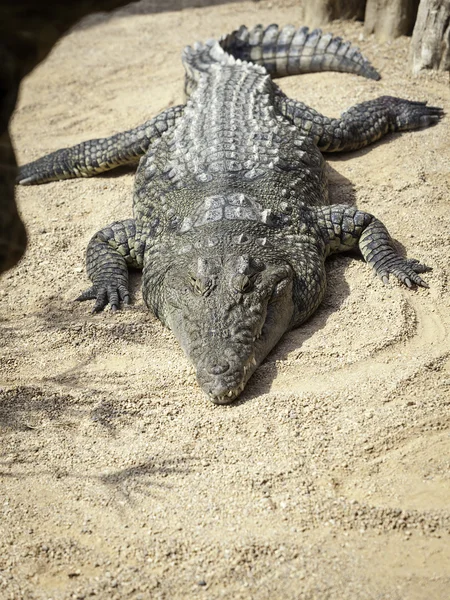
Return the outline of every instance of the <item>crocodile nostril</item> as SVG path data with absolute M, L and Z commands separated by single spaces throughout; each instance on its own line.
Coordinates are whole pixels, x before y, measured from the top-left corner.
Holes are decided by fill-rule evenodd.
M 230 366 L 228 362 L 224 361 L 215 364 L 208 368 L 209 373 L 216 375 L 219 375 L 224 373 L 229 370 Z

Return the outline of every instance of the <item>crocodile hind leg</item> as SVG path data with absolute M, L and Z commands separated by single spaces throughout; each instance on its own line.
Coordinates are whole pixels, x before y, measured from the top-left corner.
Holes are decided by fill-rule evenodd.
M 89 177 L 112 169 L 122 165 L 137 164 L 140 158 L 146 153 L 152 142 L 173 126 L 177 118 L 182 114 L 184 106 L 175 106 L 164 111 L 154 118 L 133 129 L 119 133 L 107 138 L 94 139 L 81 143 L 69 148 L 61 149 L 25 165 L 20 168 L 17 183 L 24 185 L 38 184 L 56 180 L 80 177 Z
M 401 282 L 410 288 L 414 284 L 424 287 L 429 286 L 418 274 L 432 270 L 415 259 L 406 259 L 399 255 L 394 246 L 391 236 L 383 223 L 370 214 L 346 205 L 332 205 L 317 209 L 318 223 L 325 241 L 327 254 L 351 250 L 358 247 L 363 257 L 382 281 L 387 284 L 391 274 L 398 278 Z
M 116 222 L 96 233 L 89 243 L 86 255 L 86 262 L 87 272 L 93 284 L 91 288 L 82 293 L 76 300 L 81 301 L 96 299 L 93 312 L 100 312 L 109 303 L 113 312 L 119 308 L 121 302 L 129 304 L 128 277 L 128 267 L 142 269 L 144 249 L 145 245 L 133 219 L 129 219 L 121 222 Z
M 328 118 L 301 102 L 287 98 L 283 93 L 279 92 L 276 102 L 277 109 L 304 134 L 313 137 L 319 149 L 323 152 L 332 152 L 353 150 L 364 147 L 378 140 L 389 132 L 411 130 L 430 126 L 438 122 L 444 115 L 443 108 L 429 106 L 424 102 L 416 102 L 389 96 L 384 96 L 355 105 L 343 113 L 340 118 Z

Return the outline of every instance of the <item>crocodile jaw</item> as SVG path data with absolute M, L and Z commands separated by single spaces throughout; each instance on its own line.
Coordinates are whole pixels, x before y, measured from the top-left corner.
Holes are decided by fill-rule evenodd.
M 239 396 L 254 371 L 293 323 L 294 307 L 293 291 L 294 271 L 286 260 L 264 255 L 262 249 L 254 259 L 249 253 L 221 255 L 194 255 L 184 262 L 172 263 L 156 286 L 149 277 L 144 282 L 144 298 L 148 306 L 172 331 L 196 370 L 198 383 L 214 404 L 229 404 Z
M 242 329 L 233 336 L 231 332 L 227 332 L 219 338 L 210 337 L 206 335 L 201 336 L 201 343 L 190 344 L 185 332 L 181 335 L 174 322 L 170 325 L 187 355 L 196 368 L 198 383 L 208 397 L 214 404 L 223 405 L 232 403 L 242 392 L 253 373 L 279 341 L 282 336 L 291 326 L 294 309 L 292 297 L 292 288 L 290 285 L 288 293 L 276 302 L 266 305 L 259 325 Z M 225 371 L 222 366 L 229 366 Z M 199 337 L 195 336 L 196 342 Z
M 235 377 L 235 383 L 225 380 L 219 376 L 215 379 L 205 378 L 201 368 L 197 370 L 197 378 L 203 390 L 214 404 L 221 405 L 231 404 L 242 392 L 248 380 L 255 370 L 258 365 L 254 356 L 250 360 L 243 365 L 241 373 Z

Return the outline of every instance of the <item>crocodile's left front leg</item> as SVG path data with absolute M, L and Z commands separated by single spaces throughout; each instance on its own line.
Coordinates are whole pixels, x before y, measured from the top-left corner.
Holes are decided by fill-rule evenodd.
M 100 312 L 109 303 L 113 312 L 119 308 L 121 302 L 129 304 L 128 277 L 128 267 L 142 269 L 145 244 L 134 219 L 128 219 L 123 221 L 114 223 L 95 234 L 89 243 L 86 255 L 86 262 L 87 272 L 93 284 L 91 288 L 82 293 L 76 300 L 81 301 L 96 299 L 93 312 Z
M 415 259 L 406 259 L 399 255 L 395 248 L 391 237 L 385 225 L 371 214 L 358 210 L 355 206 L 341 205 L 332 205 L 317 209 L 318 223 L 320 227 L 325 241 L 328 254 L 359 248 L 364 258 L 386 285 L 391 274 L 397 277 L 401 282 L 410 287 L 414 284 L 424 287 L 429 286 L 418 274 L 432 270 Z

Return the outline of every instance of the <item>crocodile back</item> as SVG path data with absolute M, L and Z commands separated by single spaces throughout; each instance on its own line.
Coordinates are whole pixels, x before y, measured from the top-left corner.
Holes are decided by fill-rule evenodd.
M 146 221 L 150 213 L 160 229 L 168 227 L 167 214 L 171 215 L 172 228 L 182 232 L 192 219 L 215 202 L 211 198 L 243 193 L 252 204 L 257 203 L 261 211 L 275 209 L 278 203 L 288 201 L 303 202 L 308 206 L 323 204 L 327 202 L 323 158 L 312 138 L 304 135 L 282 115 L 277 112 L 274 99 L 279 91 L 263 67 L 235 59 L 224 52 L 216 42 L 198 46 L 196 51 L 185 52 L 184 61 L 195 84 L 182 116 L 177 121 L 174 127 L 153 144 L 139 166 L 136 180 L 135 197 L 135 217 Z

